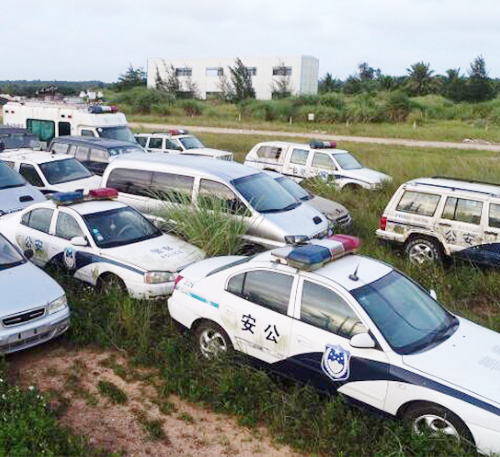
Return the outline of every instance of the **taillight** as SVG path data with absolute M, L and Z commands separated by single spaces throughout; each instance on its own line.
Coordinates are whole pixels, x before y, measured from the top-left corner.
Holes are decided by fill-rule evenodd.
M 183 279 L 183 276 L 179 275 L 178 275 L 175 280 L 174 287 L 178 285 L 177 284 Z
M 379 221 L 379 228 L 382 230 L 386 230 L 387 221 L 387 217 L 381 217 Z

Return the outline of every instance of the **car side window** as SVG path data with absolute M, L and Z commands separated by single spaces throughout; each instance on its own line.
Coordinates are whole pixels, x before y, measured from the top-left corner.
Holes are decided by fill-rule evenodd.
M 91 130 L 86 129 L 82 129 L 81 134 L 81 136 L 91 137 L 95 137 L 96 136 L 94 132 Z
M 75 156 L 76 159 L 82 161 L 86 161 L 88 160 L 88 156 L 90 149 L 88 146 L 78 146 Z
M 149 145 L 148 147 L 152 149 L 162 149 L 163 138 L 150 138 Z
M 151 189 L 151 185 L 153 173 L 151 171 L 141 170 L 136 170 L 115 168 L 110 174 L 105 186 L 114 188 L 120 192 L 126 193 L 134 195 L 151 197 L 152 192 Z
M 68 150 L 67 154 L 70 155 L 74 157 L 76 156 L 77 146 L 73 144 L 70 144 Z M 86 160 L 86 156 L 85 158 L 82 160 Z
M 312 165 L 313 168 L 334 169 L 336 169 L 334 162 L 328 154 L 315 152 L 314 155 Z
M 24 163 L 20 164 L 19 172 L 26 180 L 30 184 L 37 187 L 44 187 L 43 181 L 39 174 L 33 165 Z
M 98 148 L 92 148 L 90 151 L 90 161 L 95 162 L 104 163 L 108 163 L 109 161 L 109 154 L 107 150 Z
M 212 209 L 225 209 L 234 214 L 241 214 L 245 213 L 247 209 L 245 205 L 231 189 L 225 185 L 211 180 L 203 179 L 200 182 L 198 197 L 198 201 L 203 202 L 203 204 Z
M 325 287 L 305 280 L 303 284 L 301 306 L 301 321 L 344 337 L 349 338 L 358 333 L 362 333 L 367 331 L 348 303 L 347 303 L 336 293 L 330 289 Z
M 31 228 L 45 233 L 49 233 L 50 226 L 53 213 L 54 209 L 41 208 L 37 208 L 27 213 L 23 216 L 20 223 Z
M 440 195 L 409 191 L 405 191 L 396 209 L 396 211 L 411 213 L 426 216 L 433 217 L 441 197 Z
M 500 204 L 498 204 L 490 203 L 489 210 L 489 221 L 488 223 L 489 227 L 498 228 L 500 228 Z
M 191 203 L 194 184 L 194 177 L 168 173 L 157 172 L 153 174 L 152 188 L 153 196 L 156 198 L 172 202 L 183 203 Z
M 448 197 L 442 214 L 442 218 L 478 225 L 480 224 L 483 205 L 483 202 L 471 200 L 461 199 L 453 197 Z
M 55 235 L 58 237 L 68 240 L 70 240 L 74 237 L 83 237 L 84 235 L 78 223 L 73 216 L 63 212 L 60 212 L 58 216 L 57 221 Z
M 264 270 L 259 270 L 243 273 L 235 276 L 230 279 L 228 283 L 227 291 L 244 299 L 281 314 L 287 315 L 290 295 L 293 280 L 292 276 L 281 273 Z
M 165 149 L 176 150 L 181 151 L 183 150 L 181 146 L 176 142 L 173 141 L 169 139 L 165 139 Z
M 308 150 L 297 149 L 293 149 L 293 151 L 290 159 L 290 163 L 298 165 L 306 165 L 309 152 Z
M 147 142 L 148 138 L 146 137 L 140 137 L 139 136 L 135 137 L 135 139 L 138 144 L 143 147 L 146 147 Z
M 274 160 L 278 160 L 280 157 L 282 152 L 282 148 L 280 147 L 267 145 L 263 145 L 257 150 L 256 155 L 261 158 L 271 159 Z
M 54 143 L 53 143 L 51 149 L 50 147 L 51 152 L 65 154 L 68 152 L 68 144 L 66 143 L 61 143 L 56 142 Z

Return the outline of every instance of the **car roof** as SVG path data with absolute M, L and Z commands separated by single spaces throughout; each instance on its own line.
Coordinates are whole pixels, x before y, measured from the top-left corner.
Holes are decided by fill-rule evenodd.
M 312 148 L 309 144 L 281 141 L 269 141 L 263 142 L 258 144 L 257 146 L 272 146 L 284 148 L 285 147 L 292 146 L 301 149 L 311 149 L 317 151 L 323 152 L 342 153 L 350 153 L 346 150 L 334 148 Z
M 37 151 L 29 149 L 18 149 L 13 151 L 4 152 L 0 154 L 0 159 L 5 160 L 9 160 L 24 161 L 31 162 L 37 164 L 41 164 L 54 161 L 63 160 L 74 159 L 66 154 L 56 154 L 50 153 L 46 151 Z
M 433 187 L 435 189 L 447 189 L 455 191 L 461 191 L 488 195 L 500 197 L 500 184 L 498 185 L 487 183 L 474 181 L 462 180 L 454 178 L 436 177 L 430 178 L 418 178 L 407 182 L 406 185 Z
M 129 206 L 121 202 L 114 200 L 104 200 L 84 201 L 84 202 L 62 205 L 56 205 L 54 201 L 48 200 L 47 202 L 43 202 L 32 206 L 29 208 L 41 207 L 60 208 L 69 208 L 75 211 L 81 215 L 93 214 L 94 213 L 103 212 L 114 209 Z
M 5 125 L 0 125 L 0 135 L 5 134 L 27 134 L 32 135 L 34 134 L 30 133 L 27 129 L 18 127 L 13 127 Z
M 52 143 L 65 143 L 88 144 L 107 148 L 122 147 L 130 147 L 135 146 L 140 147 L 135 143 L 129 142 L 121 140 L 117 140 L 104 138 L 95 137 L 77 136 L 64 136 L 60 137 L 57 137 L 52 140 Z
M 189 154 L 180 154 L 176 155 L 172 154 L 151 153 L 142 155 L 129 154 L 118 157 L 112 161 L 110 165 L 111 169 L 118 167 L 129 167 L 135 169 L 144 169 L 146 165 L 155 164 L 164 164 L 171 167 L 169 171 L 175 171 L 179 172 L 188 171 L 195 171 L 201 174 L 212 175 L 224 180 L 229 181 L 243 177 L 253 175 L 260 174 L 261 171 L 233 161 L 218 160 Z M 159 167 L 154 167 L 155 171 L 159 171 Z

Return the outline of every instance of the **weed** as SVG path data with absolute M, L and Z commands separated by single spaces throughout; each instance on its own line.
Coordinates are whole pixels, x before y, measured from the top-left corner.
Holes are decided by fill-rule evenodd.
M 134 412 L 137 419 L 144 429 L 148 435 L 148 439 L 155 441 L 161 440 L 168 443 L 169 439 L 163 429 L 164 420 L 158 419 L 149 419 L 145 412 L 136 409 Z
M 177 418 L 187 423 L 193 424 L 195 421 L 194 417 L 190 414 L 186 412 L 182 412 L 178 414 Z
M 108 381 L 101 380 L 98 384 L 98 387 L 101 394 L 109 399 L 112 403 L 119 404 L 125 404 L 128 400 L 127 395 L 120 388 L 114 384 Z

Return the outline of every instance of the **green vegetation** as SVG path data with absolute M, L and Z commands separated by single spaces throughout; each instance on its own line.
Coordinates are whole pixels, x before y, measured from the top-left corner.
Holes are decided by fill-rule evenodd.
M 119 404 L 125 404 L 128 400 L 127 395 L 117 386 L 111 382 L 107 381 L 101 380 L 98 385 L 99 390 L 101 394 L 109 399 L 112 403 Z

